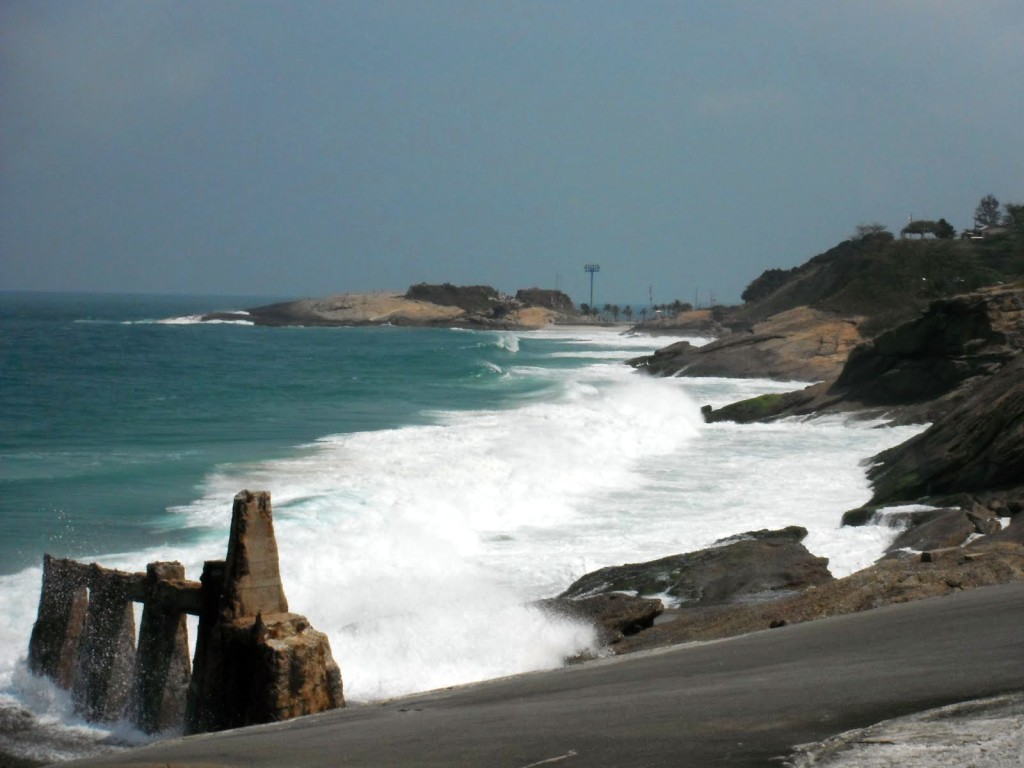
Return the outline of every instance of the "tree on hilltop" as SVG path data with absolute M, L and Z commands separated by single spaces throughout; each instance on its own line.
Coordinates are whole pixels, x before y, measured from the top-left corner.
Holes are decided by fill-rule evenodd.
M 996 226 L 1001 223 L 1000 208 L 1000 204 L 997 198 L 990 194 L 982 198 L 977 207 L 974 214 L 975 221 L 977 226 Z
M 944 218 L 940 218 L 936 224 L 934 232 L 935 236 L 940 239 L 951 239 L 955 237 L 956 231 L 954 227 Z
M 866 239 L 870 237 L 885 236 L 892 238 L 892 234 L 888 230 L 886 225 L 876 222 L 858 224 L 856 228 L 854 234 L 850 239 L 857 241 Z

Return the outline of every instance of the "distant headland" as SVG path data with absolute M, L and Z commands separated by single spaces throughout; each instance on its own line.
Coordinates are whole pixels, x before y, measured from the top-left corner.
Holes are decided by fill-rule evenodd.
M 318 298 L 307 298 L 251 308 L 241 312 L 218 312 L 203 316 L 204 321 L 244 320 L 260 326 L 359 326 L 390 325 L 410 327 L 454 327 L 493 330 L 538 329 L 554 324 L 587 322 L 589 318 L 577 310 L 571 299 L 562 291 L 536 288 L 522 289 L 513 296 L 502 294 L 490 286 L 463 286 L 421 283 L 410 287 L 405 293 L 347 293 Z

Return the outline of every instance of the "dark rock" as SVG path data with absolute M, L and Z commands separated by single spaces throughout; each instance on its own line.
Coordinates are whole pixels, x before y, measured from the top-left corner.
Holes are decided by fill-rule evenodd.
M 873 503 L 892 503 L 941 494 L 974 493 L 998 489 L 1006 491 L 1024 487 L 1024 369 L 1024 356 L 1019 356 L 980 384 L 948 414 L 937 421 L 927 430 L 902 444 L 878 454 L 868 474 L 874 489 Z
M 643 598 L 614 592 L 575 599 L 562 597 L 539 601 L 535 604 L 543 610 L 563 617 L 592 624 L 599 630 L 598 644 L 602 646 L 611 644 L 652 626 L 656 618 L 664 612 L 664 606 L 660 600 Z
M 784 593 L 829 581 L 833 578 L 827 569 L 827 559 L 812 556 L 800 542 L 807 533 L 804 529 L 793 527 L 778 531 L 758 531 L 732 538 L 706 549 L 644 563 L 607 567 L 583 576 L 571 585 L 560 597 L 577 598 L 612 592 L 630 592 L 645 596 L 664 595 L 685 602 L 698 602 L 709 605 L 748 600 L 770 599 Z
M 909 528 L 923 524 L 952 511 L 962 511 L 958 508 L 919 509 L 891 512 L 871 505 L 845 512 L 842 518 L 842 525 L 854 527 L 871 524 L 879 524 L 894 528 Z
M 998 532 L 1002 527 L 997 514 L 989 508 L 976 505 L 971 509 L 966 511 L 968 518 L 974 525 L 977 532 L 984 535 L 990 535 Z
M 612 647 L 617 654 L 660 647 L 677 643 L 710 640 L 769 628 L 773 624 L 793 624 L 936 596 L 987 585 L 1024 580 L 1024 545 L 1007 541 L 992 541 L 1005 532 L 980 538 L 961 551 L 973 556 L 941 558 L 933 562 L 924 562 L 919 558 L 886 559 L 852 574 L 768 603 L 747 603 L 705 607 L 682 606 L 676 613 L 676 621 L 658 623 L 652 628 L 624 639 Z
M 940 514 L 907 530 L 898 536 L 886 551 L 887 556 L 899 556 L 903 551 L 910 550 L 914 552 L 962 546 L 970 536 L 978 531 L 964 510 L 956 510 L 942 510 Z
M 997 544 L 1014 544 L 1024 548 L 1024 516 L 1018 514 L 1011 518 L 1009 525 L 982 537 L 969 544 L 966 548 L 973 550 L 984 549 Z
M 484 285 L 472 286 L 456 286 L 450 283 L 438 284 L 421 283 L 410 287 L 405 294 L 405 299 L 445 306 L 454 306 L 473 314 L 490 315 L 502 304 L 501 296 L 493 287 Z
M 1024 335 L 1020 328 L 1024 304 L 1024 289 L 1010 288 L 982 292 L 935 301 L 920 318 L 882 334 L 871 343 L 857 348 L 851 354 L 833 389 L 866 406 L 915 404 L 933 400 L 952 391 L 969 379 L 990 374 L 1013 358 L 1016 351 L 1024 347 Z
M 787 416 L 803 416 L 828 412 L 860 412 L 867 416 L 883 416 L 897 423 L 933 422 L 960 405 L 980 384 L 1018 356 L 1024 345 L 1024 286 L 998 286 L 975 293 L 934 301 L 922 316 L 877 336 L 873 341 L 853 348 L 834 381 L 791 393 L 746 401 L 721 408 L 707 415 L 707 421 L 764 421 Z
M 518 290 L 515 297 L 517 301 L 526 306 L 540 307 L 553 310 L 561 314 L 572 315 L 576 313 L 576 309 L 571 298 L 562 291 L 536 288 Z

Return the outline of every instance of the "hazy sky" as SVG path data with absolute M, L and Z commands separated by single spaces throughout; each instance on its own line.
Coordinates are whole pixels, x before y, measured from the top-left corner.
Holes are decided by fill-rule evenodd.
M 655 302 L 709 297 L 731 302 L 765 268 L 794 266 L 850 235 L 858 223 L 880 221 L 897 231 L 910 215 L 967 226 L 982 194 L 1024 203 L 1024 2 L 979 0 L 675 2 L 451 2 L 439 0 L 262 3 L 257 0 L 4 0 L 0 5 L 0 288 L 305 296 L 347 291 L 400 290 L 416 282 L 487 283 L 507 292 L 522 287 L 560 287 L 581 302 L 589 297 L 585 263 L 597 262 L 596 303 L 645 300 L 651 285 Z

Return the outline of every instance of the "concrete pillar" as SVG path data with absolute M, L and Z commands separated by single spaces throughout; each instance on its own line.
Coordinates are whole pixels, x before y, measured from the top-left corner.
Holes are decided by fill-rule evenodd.
M 88 604 L 87 569 L 75 561 L 54 558 L 46 554 L 43 563 L 43 577 L 37 618 L 31 634 L 28 658 L 29 670 L 35 674 L 47 677 L 66 690 L 71 688 L 77 661 L 79 645 L 84 628 Z
M 254 492 L 242 491 L 234 499 L 224 581 L 224 594 L 221 609 L 221 620 L 230 620 L 262 613 L 266 614 L 288 612 L 288 606 L 281 581 L 279 567 L 279 558 L 273 526 L 270 493 L 265 491 Z
M 185 614 L 175 606 L 156 599 L 158 582 L 184 579 L 185 567 L 179 562 L 159 562 L 147 564 L 146 580 L 148 597 L 143 612 L 135 661 L 129 712 L 133 723 L 145 733 L 154 733 L 183 726 L 186 701 L 191 669 L 188 654 L 188 638 Z
M 72 691 L 76 707 L 89 721 L 116 721 L 123 713 L 129 699 L 135 655 L 135 623 L 131 599 L 132 575 L 106 569 L 94 564 L 89 567 L 90 596 L 84 631 L 80 644 Z
M 213 629 L 217 623 L 224 591 L 225 560 L 205 561 L 200 581 L 202 586 L 202 605 L 199 616 L 192 676 L 188 690 L 185 720 L 185 733 L 199 733 L 211 730 L 208 724 L 212 721 L 211 704 L 207 697 L 206 682 L 210 676 L 209 668 L 215 661 L 210 652 Z

